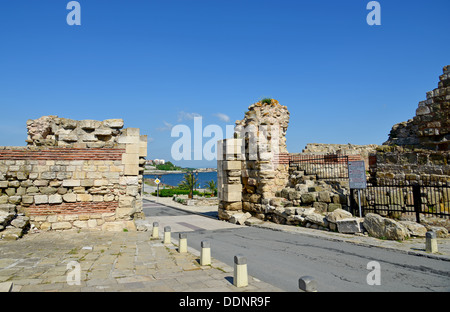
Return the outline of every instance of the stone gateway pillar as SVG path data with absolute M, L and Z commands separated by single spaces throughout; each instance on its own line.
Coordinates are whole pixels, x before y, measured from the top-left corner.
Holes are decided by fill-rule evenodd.
M 236 121 L 235 138 L 218 141 L 218 177 L 219 219 L 229 220 L 233 214 L 247 212 L 260 219 L 264 219 L 264 203 L 268 203 L 277 191 L 281 191 L 289 182 L 289 165 L 279 161 L 280 155 L 287 154 L 286 141 L 286 133 L 289 121 L 289 112 L 286 106 L 282 106 L 275 99 L 265 99 L 251 105 L 242 120 Z

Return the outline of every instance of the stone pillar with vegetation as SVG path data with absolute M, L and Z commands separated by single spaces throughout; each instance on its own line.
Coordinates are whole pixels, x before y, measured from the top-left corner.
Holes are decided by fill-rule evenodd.
M 263 219 L 264 215 L 263 201 L 267 201 L 274 197 L 276 192 L 282 190 L 288 183 L 288 165 L 279 163 L 278 159 L 280 154 L 287 154 L 286 141 L 285 137 L 289 121 L 289 112 L 286 106 L 282 106 L 275 99 L 264 99 L 251 105 L 242 120 L 236 121 L 235 138 L 219 141 L 218 146 L 218 155 L 222 156 L 218 161 L 219 218 L 229 220 L 233 214 L 247 212 L 256 217 Z

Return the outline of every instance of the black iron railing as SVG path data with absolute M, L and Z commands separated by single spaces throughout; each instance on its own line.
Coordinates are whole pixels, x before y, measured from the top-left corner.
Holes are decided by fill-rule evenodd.
M 429 179 L 423 179 L 419 181 L 399 180 L 377 180 L 369 183 L 366 189 L 360 190 L 361 206 L 363 216 L 371 212 L 395 218 L 405 214 L 415 216 L 417 222 L 420 222 L 420 214 L 427 216 L 434 216 L 442 218 L 450 218 L 450 183 L 439 181 L 433 181 Z M 352 190 L 350 199 L 351 205 L 354 215 L 358 215 L 358 199 L 356 190 Z

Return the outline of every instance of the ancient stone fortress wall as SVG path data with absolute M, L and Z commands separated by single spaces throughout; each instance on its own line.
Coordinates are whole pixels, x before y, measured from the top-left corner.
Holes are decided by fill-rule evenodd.
M 399 206 L 412 198 L 406 192 L 404 198 L 398 196 L 399 192 L 375 188 L 384 185 L 382 181 L 388 180 L 405 183 L 422 184 L 426 182 L 438 182 L 433 186 L 446 186 L 450 180 L 450 153 L 448 147 L 449 134 L 450 66 L 445 66 L 437 89 L 427 93 L 427 100 L 420 103 L 413 120 L 393 126 L 389 141 L 381 146 L 376 145 L 308 144 L 301 154 L 289 154 L 286 149 L 285 135 L 289 120 L 289 114 L 285 106 L 281 106 L 275 100 L 258 102 L 250 106 L 243 120 L 236 122 L 235 138 L 218 142 L 218 164 L 219 218 L 241 224 L 251 224 L 266 220 L 277 223 L 295 225 L 349 233 L 363 234 L 366 230 L 371 236 L 399 240 L 411 236 L 424 236 L 427 229 L 422 225 L 407 221 L 398 224 L 392 220 L 370 213 L 363 218 L 354 217 L 349 211 L 351 202 L 348 178 L 333 180 L 326 178 L 339 177 L 344 169 L 348 171 L 347 166 L 339 166 L 339 155 L 347 155 L 349 161 L 364 160 L 370 173 L 369 185 L 375 193 L 382 194 L 374 200 L 383 199 L 383 204 L 388 203 Z M 426 197 L 427 203 L 431 203 L 430 198 L 448 201 L 448 195 L 430 188 L 427 194 L 421 193 L 421 198 Z M 270 125 L 278 125 L 277 131 L 267 132 L 263 127 Z M 271 138 L 275 135 L 277 144 L 267 144 L 267 140 L 260 138 Z M 318 161 L 315 156 L 331 160 L 322 162 Z M 382 228 L 374 230 L 374 224 L 379 224 Z M 260 147 L 255 152 L 254 146 Z M 444 238 L 447 230 L 443 230 Z M 318 174 L 321 169 L 324 174 Z
M 50 116 L 28 121 L 28 147 L 0 147 L 0 237 L 21 237 L 22 229 L 14 226 L 20 219 L 23 226 L 31 224 L 37 229 L 46 230 L 62 230 L 74 228 L 84 228 L 108 231 L 135 230 L 134 219 L 143 216 L 141 195 L 143 166 L 147 152 L 147 136 L 141 135 L 139 129 L 135 128 L 122 129 L 124 120 L 117 119 L 101 121 L 88 120 L 78 121 Z
M 261 101 L 250 105 L 244 119 L 236 121 L 235 134 L 236 138 L 218 141 L 218 182 L 219 218 L 227 220 L 236 212 L 252 212 L 256 217 L 264 218 L 264 208 L 262 202 L 276 196 L 276 192 L 284 188 L 289 179 L 288 166 L 279 156 L 287 154 L 285 137 L 289 121 L 289 113 L 286 107 L 279 104 L 277 100 Z
M 376 151 L 378 145 L 374 144 L 365 145 L 345 144 L 332 144 L 312 143 L 308 143 L 304 149 L 302 150 L 302 154 L 307 155 L 329 155 L 327 154 L 338 155 L 357 156 L 361 158 L 356 160 L 364 160 L 367 170 L 369 167 L 369 161 L 370 155 L 373 155 Z
M 411 149 L 398 146 L 380 146 L 372 157 L 370 168 L 370 174 L 371 178 L 379 182 L 384 181 L 405 181 L 417 182 L 421 181 L 430 182 L 446 182 L 450 180 L 450 151 L 435 151 L 423 149 Z
M 419 102 L 416 114 L 413 118 L 405 122 L 400 123 L 393 126 L 390 132 L 388 141 L 385 142 L 384 145 L 396 145 L 435 150 L 440 150 L 445 151 L 449 150 L 450 132 L 450 119 L 449 115 L 450 109 L 450 65 L 443 67 L 443 75 L 439 76 L 438 88 L 426 93 L 427 100 Z
M 427 100 L 419 102 L 415 117 L 405 122 L 394 125 L 390 132 L 388 140 L 376 149 L 376 153 L 372 156 L 371 167 L 371 175 L 373 179 L 402 179 L 433 182 L 437 181 L 446 182 L 450 175 L 450 152 L 449 148 L 450 132 L 450 65 L 443 67 L 443 74 L 439 78 L 438 88 L 426 93 Z

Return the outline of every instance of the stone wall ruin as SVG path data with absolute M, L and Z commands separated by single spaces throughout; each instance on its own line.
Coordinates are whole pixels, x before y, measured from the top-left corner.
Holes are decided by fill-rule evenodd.
M 40 230 L 91 229 L 110 231 L 135 230 L 134 219 L 143 217 L 141 196 L 143 167 L 147 153 L 147 135 L 141 135 L 138 128 L 123 129 L 123 119 L 112 119 L 103 121 L 85 120 L 79 121 L 51 116 L 45 116 L 38 119 L 27 121 L 28 135 L 26 147 L 0 147 L 0 237 L 13 239 L 21 236 L 27 225 Z M 22 220 L 24 227 L 20 228 L 14 226 L 14 220 Z
M 218 168 L 219 218 L 230 222 L 251 224 L 263 220 L 284 224 L 297 225 L 341 232 L 361 234 L 368 230 L 372 236 L 377 232 L 387 237 L 384 230 L 374 231 L 371 227 L 370 219 L 383 218 L 383 223 L 395 228 L 395 234 L 387 239 L 403 239 L 410 236 L 422 236 L 431 225 L 427 223 L 427 229 L 422 225 L 407 221 L 398 222 L 369 213 L 367 222 L 362 218 L 356 218 L 349 213 L 350 197 L 348 182 L 336 182 L 324 181 L 298 167 L 289 167 L 289 163 L 297 154 L 289 154 L 286 149 L 285 135 L 289 120 L 289 111 L 273 99 L 270 103 L 263 101 L 251 105 L 243 120 L 236 122 L 236 134 L 234 139 L 229 139 L 218 142 Z M 450 91 L 450 66 L 445 66 L 437 89 L 427 93 L 427 100 L 419 103 L 415 118 L 407 122 L 395 125 L 392 129 L 388 141 L 381 145 L 323 144 L 309 143 L 300 155 L 348 155 L 349 160 L 365 160 L 369 184 L 388 179 L 414 183 L 435 182 L 439 185 L 449 185 L 450 179 L 449 125 Z M 280 124 L 279 144 L 271 144 L 276 148 L 266 153 L 267 141 L 261 140 L 259 134 L 263 133 L 262 137 L 266 139 L 272 135 L 260 130 L 262 126 Z M 256 151 L 251 149 L 251 143 L 261 147 Z M 448 232 L 445 226 L 441 229 L 444 237 Z
M 286 106 L 282 106 L 275 99 L 266 102 L 262 101 L 252 104 L 246 113 L 244 119 L 236 121 L 235 138 L 224 140 L 218 142 L 218 178 L 219 218 L 227 220 L 236 212 L 252 212 L 256 217 L 264 218 L 263 202 L 267 201 L 285 186 L 289 177 L 287 164 L 279 162 L 279 154 L 287 154 L 285 137 L 289 121 L 289 113 Z

